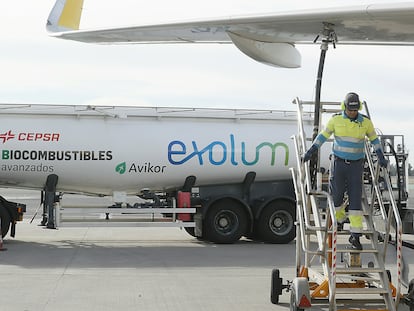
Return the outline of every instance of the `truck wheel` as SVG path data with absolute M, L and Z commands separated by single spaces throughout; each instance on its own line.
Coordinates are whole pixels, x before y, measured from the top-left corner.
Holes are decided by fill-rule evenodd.
M 209 209 L 203 225 L 207 239 L 213 242 L 223 244 L 229 244 L 237 241 L 247 232 L 247 216 L 242 206 L 235 201 L 229 200 L 223 200 L 212 205 Z
M 190 235 L 193 237 L 197 237 L 195 235 L 195 228 L 191 227 L 184 227 L 185 231 Z
M 9 229 L 10 223 L 10 216 L 6 209 L 5 208 L 0 206 L 1 227 L 1 232 L 3 239 L 7 234 Z
M 274 201 L 266 206 L 260 216 L 256 227 L 260 236 L 263 241 L 271 243 L 282 244 L 288 243 L 294 239 L 296 235 L 295 222 L 295 207 L 294 203 L 287 201 Z

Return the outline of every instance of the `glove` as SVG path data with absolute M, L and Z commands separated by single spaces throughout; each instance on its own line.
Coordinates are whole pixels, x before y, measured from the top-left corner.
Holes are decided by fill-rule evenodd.
M 317 146 L 313 144 L 309 149 L 304 155 L 303 157 L 303 161 L 305 162 L 309 161 L 312 155 L 318 148 Z
M 381 167 L 386 168 L 388 166 L 388 162 L 385 158 L 383 152 L 381 150 L 377 150 L 377 153 L 379 164 Z

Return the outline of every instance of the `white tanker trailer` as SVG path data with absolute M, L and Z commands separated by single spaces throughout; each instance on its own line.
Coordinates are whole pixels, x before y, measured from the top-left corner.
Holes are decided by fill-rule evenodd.
M 79 193 L 102 196 L 124 197 L 128 195 L 137 195 L 146 200 L 145 205 L 135 205 L 144 208 L 195 207 L 195 214 L 181 214 L 182 223 L 197 221 L 195 226 L 186 228 L 190 234 L 219 243 L 233 243 L 244 235 L 275 243 L 286 243 L 295 238 L 295 196 L 289 170 L 296 162 L 291 136 L 297 132 L 297 119 L 296 112 L 268 110 L 180 108 L 168 107 L 107 107 L 48 105 L 4 105 L 0 105 L 0 141 L 1 147 L 0 186 L 27 189 L 38 189 L 42 192 L 44 210 L 42 224 L 55 229 L 55 207 L 64 193 Z M 21 217 L 22 208 L 8 201 L 12 208 L 1 210 L 3 236 L 8 232 L 9 226 Z M 312 113 L 307 116 L 311 133 Z

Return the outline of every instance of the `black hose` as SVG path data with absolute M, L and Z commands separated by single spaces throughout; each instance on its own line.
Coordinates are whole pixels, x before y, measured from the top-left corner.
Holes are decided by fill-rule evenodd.
M 322 79 L 325 60 L 326 56 L 327 46 L 322 46 L 321 49 L 320 57 L 317 76 L 315 96 L 314 119 L 314 125 L 313 130 L 312 141 L 314 141 L 319 132 L 320 115 L 321 105 L 321 93 Z M 313 154 L 310 160 L 310 172 L 311 182 L 312 188 L 316 188 L 316 177 L 318 166 L 318 156 L 319 150 Z

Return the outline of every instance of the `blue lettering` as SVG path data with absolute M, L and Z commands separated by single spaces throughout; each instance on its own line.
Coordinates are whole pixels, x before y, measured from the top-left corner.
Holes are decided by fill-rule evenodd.
M 235 144 L 234 135 L 232 134 L 230 135 L 231 151 L 231 163 L 236 166 L 238 165 L 238 163 L 235 159 Z
M 204 155 L 208 152 L 208 160 L 209 164 L 217 166 L 225 164 L 227 160 L 228 147 L 230 150 L 230 163 L 234 166 L 238 166 L 239 164 L 236 158 L 236 141 L 234 135 L 230 133 L 230 139 L 229 148 L 223 141 L 213 141 L 200 151 L 196 141 L 192 141 L 192 145 L 193 151 L 189 154 L 187 154 L 187 147 L 184 142 L 177 140 L 171 141 L 168 146 L 168 159 L 171 164 L 176 165 L 180 165 L 185 163 L 195 157 L 197 157 L 199 165 L 204 165 L 205 159 Z M 289 159 L 289 148 L 285 143 L 279 142 L 274 144 L 267 142 L 263 142 L 256 146 L 255 151 L 255 156 L 253 161 L 248 161 L 246 158 L 246 142 L 240 142 L 241 146 L 240 160 L 244 165 L 249 166 L 256 165 L 260 160 L 260 155 L 263 148 L 270 148 L 271 155 L 270 162 L 270 166 L 275 166 L 276 162 L 276 150 L 278 147 L 282 147 L 284 152 L 284 165 L 287 166 Z
M 186 147 L 184 143 L 180 141 L 173 141 L 169 143 L 168 148 L 168 159 L 170 163 L 174 165 L 178 165 L 182 164 L 186 162 L 194 156 L 195 156 L 195 152 L 194 152 L 180 161 L 176 161 L 171 158 L 175 155 L 185 155 L 186 153 Z M 180 148 L 181 146 L 181 150 L 173 150 L 174 145 L 178 145 Z
M 194 154 L 198 156 L 199 164 L 202 165 L 203 165 L 203 162 L 202 155 L 205 151 L 206 148 L 204 149 L 200 152 L 199 153 L 197 145 L 195 141 L 192 141 L 193 148 L 194 150 Z
M 206 150 L 208 147 L 209 151 L 209 159 L 211 164 L 216 165 L 221 165 L 224 163 L 225 163 L 227 156 L 227 150 L 226 146 L 223 142 L 215 141 L 206 147 Z M 218 161 L 215 161 L 213 158 L 213 153 L 214 155 L 213 149 L 215 145 L 221 146 L 223 148 L 222 153 L 222 159 Z M 219 152 L 216 152 L 216 154 L 219 154 Z

